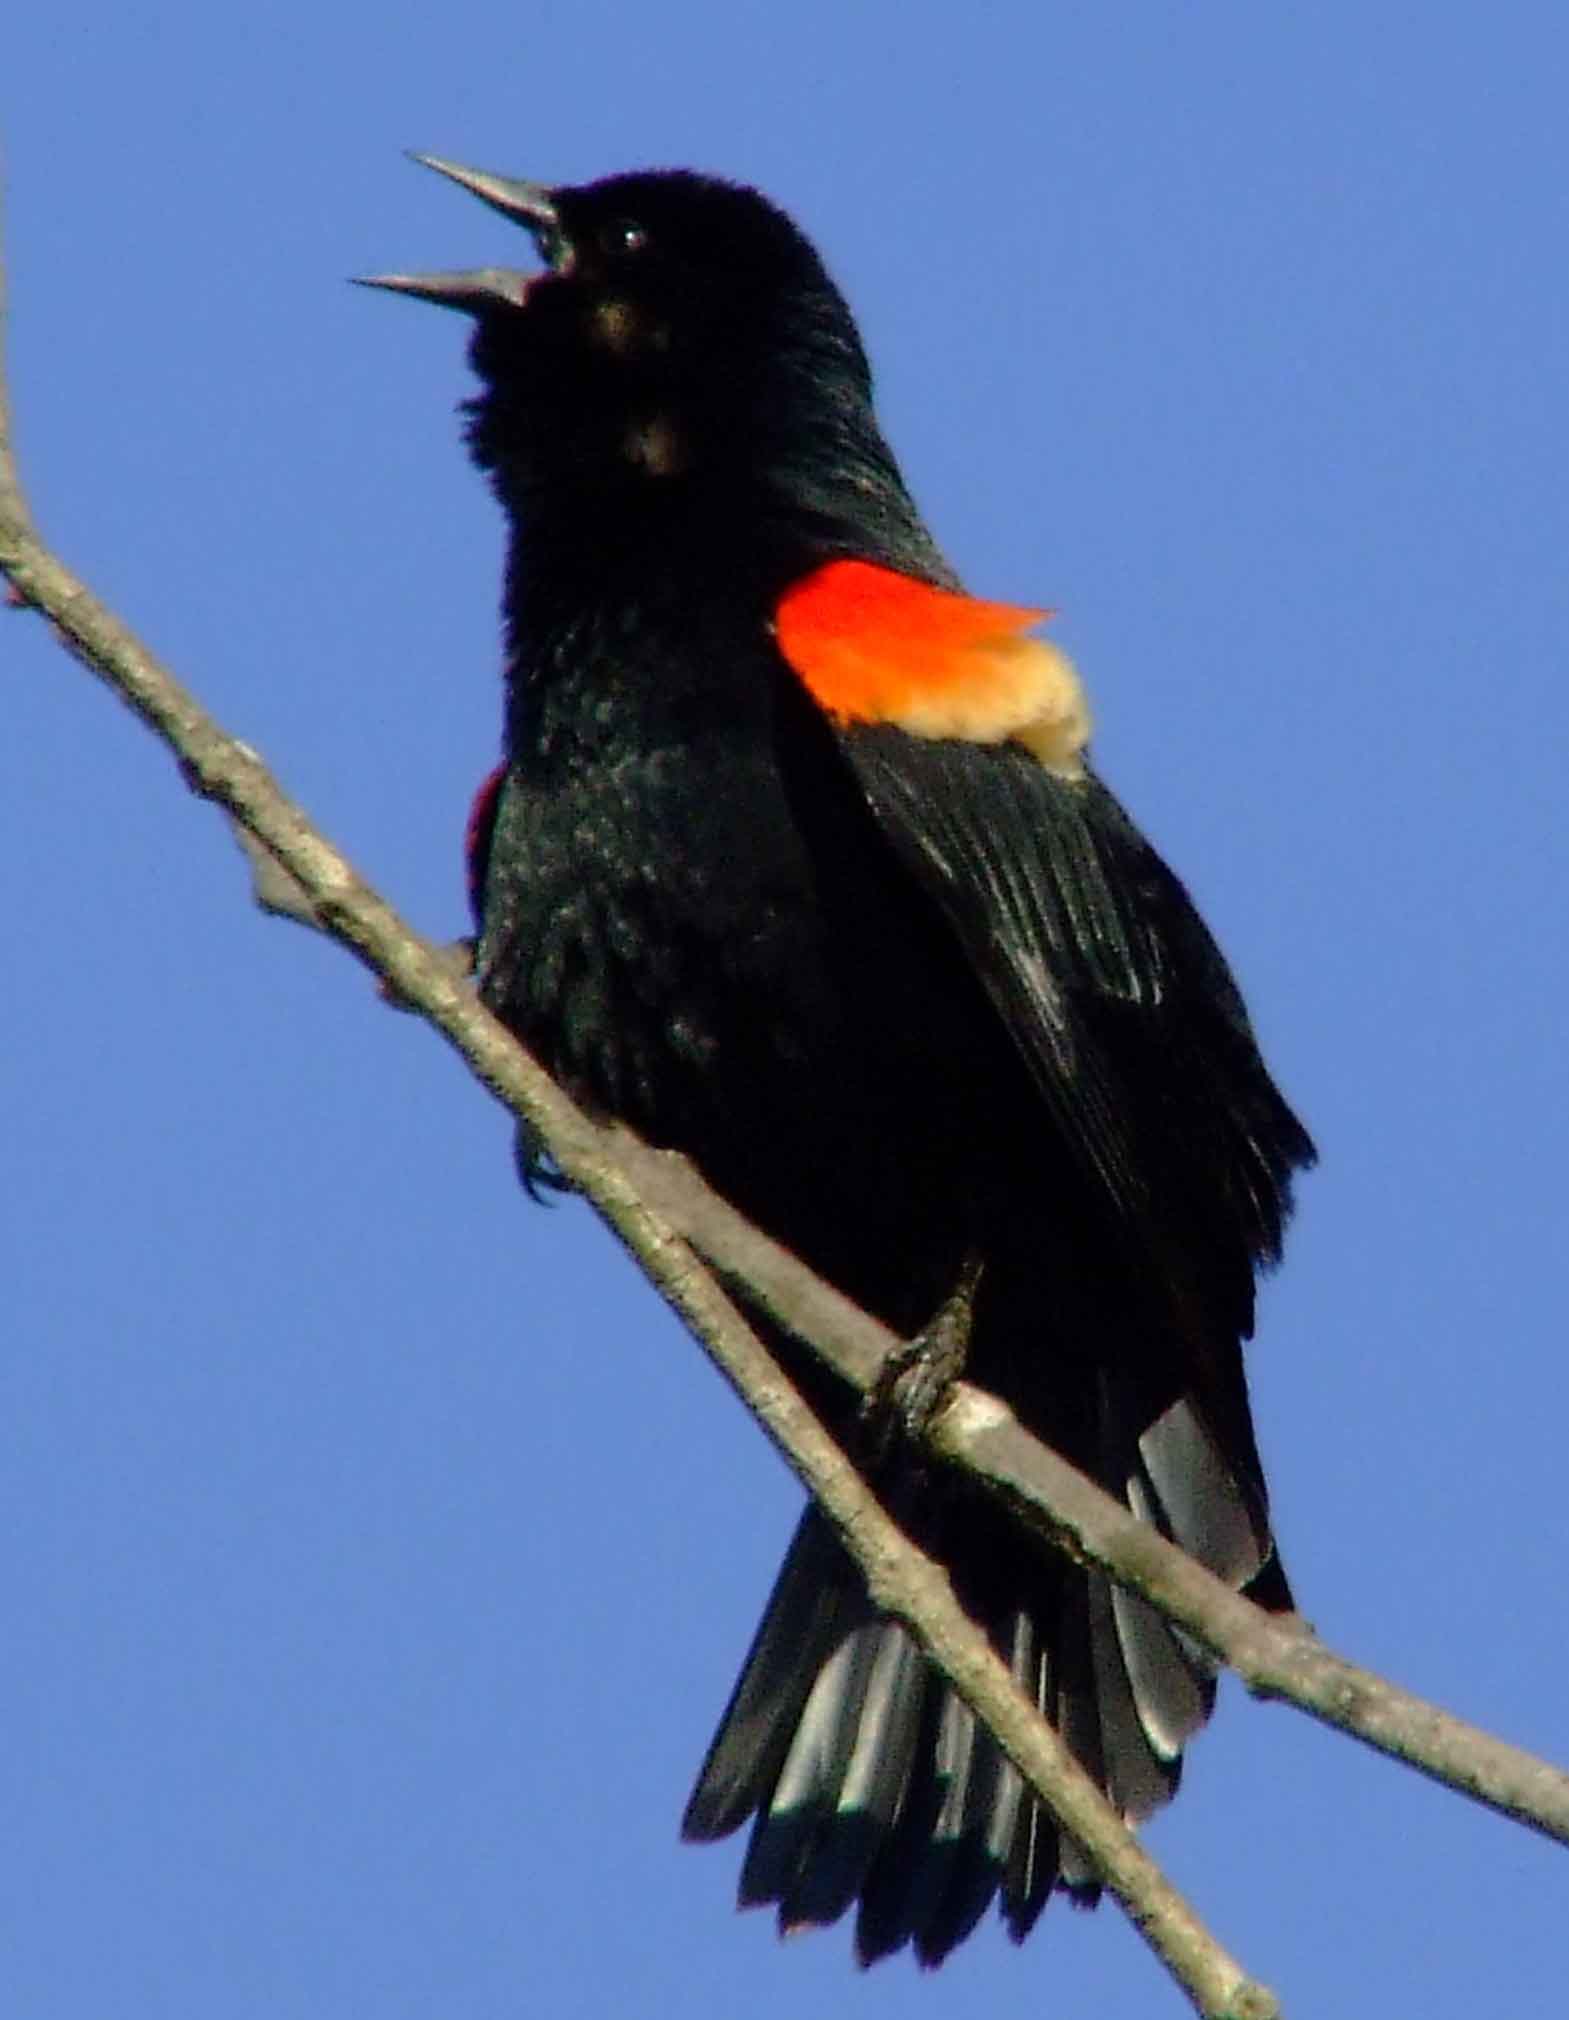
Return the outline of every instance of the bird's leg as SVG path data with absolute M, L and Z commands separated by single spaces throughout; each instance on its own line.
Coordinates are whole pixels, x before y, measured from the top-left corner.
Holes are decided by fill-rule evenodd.
M 870 1424 L 878 1450 L 885 1452 L 895 1430 L 913 1442 L 920 1439 L 948 1390 L 963 1375 L 968 1355 L 976 1294 L 983 1268 L 982 1258 L 973 1249 L 967 1256 L 955 1285 L 926 1326 L 887 1357 L 862 1407 L 862 1419 Z

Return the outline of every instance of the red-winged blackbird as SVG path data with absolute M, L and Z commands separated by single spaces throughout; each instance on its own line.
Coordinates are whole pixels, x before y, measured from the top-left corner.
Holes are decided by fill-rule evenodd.
M 477 804 L 470 842 L 483 998 L 584 1105 L 687 1153 L 740 1209 L 902 1335 L 917 1336 L 977 1265 L 968 1371 L 1043 1437 L 1218 1573 L 1271 1607 L 1290 1604 L 1272 1542 L 1239 1349 L 1253 1322 L 1255 1270 L 1278 1257 L 1293 1169 L 1311 1161 L 1311 1143 L 1266 1074 L 1229 970 L 1182 888 L 1081 756 L 1088 727 L 1072 667 L 1027 631 L 1041 614 L 968 599 L 922 523 L 873 414 L 870 368 L 849 310 L 807 240 L 756 192 L 686 172 L 644 172 L 558 189 L 430 162 L 528 231 L 545 269 L 383 277 L 381 282 L 474 318 L 468 443 L 507 514 L 505 763 Z M 831 1528 L 807 1510 L 684 1816 L 688 1838 L 718 1838 L 755 1816 L 739 1897 L 777 1903 L 782 1927 L 830 1922 L 858 1899 L 857 1952 L 864 1962 L 907 1944 L 933 1965 L 969 1932 L 996 1893 L 1015 1939 L 1029 1930 L 1055 1885 L 1093 1899 L 1095 1874 L 899 1625 L 877 1614 Z M 979 1495 L 884 1452 L 880 1488 L 1119 1810 L 1139 1820 L 1168 1798 L 1215 1689 L 1205 1656 L 1136 1599 L 1027 1545 Z M 868 1448 L 852 1399 L 788 1347 L 793 1370 L 849 1448 Z

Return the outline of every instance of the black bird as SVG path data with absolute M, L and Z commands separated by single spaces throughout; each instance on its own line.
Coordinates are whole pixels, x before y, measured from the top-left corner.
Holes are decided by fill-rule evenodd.
M 1089 720 L 1072 665 L 1030 632 L 1042 613 L 968 598 L 922 522 L 874 415 L 869 362 L 846 304 L 803 234 L 757 192 L 683 170 L 623 174 L 582 187 L 548 187 L 427 160 L 527 231 L 543 269 L 379 277 L 377 284 L 462 310 L 474 320 L 468 444 L 508 517 L 504 762 L 476 803 L 470 841 L 482 997 L 583 1105 L 689 1155 L 742 1211 L 900 1334 L 916 1337 L 973 1276 L 969 1377 L 1005 1398 L 1027 1425 L 1221 1576 L 1273 1608 L 1291 1604 L 1273 1544 L 1241 1361 L 1259 1267 L 1275 1262 L 1308 1137 L 1268 1077 L 1229 969 L 1183 889 L 1084 759 Z M 715 1839 L 754 1819 L 739 1898 L 777 1904 L 782 1927 L 833 1922 L 855 1901 L 862 1962 L 907 1945 L 936 1965 L 999 1896 L 1008 1932 L 1022 1939 L 1056 1886 L 1093 1900 L 1097 1875 L 898 1624 L 878 1615 L 830 1526 L 807 1509 L 688 1804 L 685 1836 Z M 920 1544 L 947 1564 L 961 1599 L 1122 1814 L 1142 1820 L 1176 1789 L 1183 1746 L 1211 1710 L 1215 1679 L 1203 1655 L 1136 1599 L 1026 1544 L 982 1497 L 873 1446 L 849 1397 L 786 1342 L 795 1374 Z M 525 1146 L 526 1176 L 551 1175 Z

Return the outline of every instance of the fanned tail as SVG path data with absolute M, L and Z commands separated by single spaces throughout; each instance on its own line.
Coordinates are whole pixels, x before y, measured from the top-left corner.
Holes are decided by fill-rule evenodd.
M 855 1945 L 863 1965 L 909 1945 L 922 1965 L 938 1966 L 997 1900 L 1010 1937 L 1022 1942 L 1056 1888 L 1089 1905 L 1099 1896 L 1095 1868 L 1024 1785 L 1012 1764 L 899 1623 L 875 1612 L 858 1572 L 825 1518 L 812 1506 L 801 1521 L 684 1815 L 684 1838 L 715 1840 L 754 1820 L 738 1891 L 741 1906 L 776 1903 L 781 1932 L 833 1923 L 859 1901 Z M 1184 1744 L 1208 1718 L 1216 1689 L 1211 1660 L 1142 1600 L 1023 1543 L 999 1512 L 949 1504 L 943 1525 L 958 1545 L 943 1552 L 962 1602 L 986 1630 L 1018 1681 L 1126 1819 L 1141 1822 L 1176 1792 Z M 1128 1429 L 1127 1398 L 1102 1388 L 1103 1453 L 1131 1508 L 1221 1576 L 1277 1607 L 1290 1599 L 1256 1510 L 1186 1398 L 1170 1405 L 1138 1434 Z

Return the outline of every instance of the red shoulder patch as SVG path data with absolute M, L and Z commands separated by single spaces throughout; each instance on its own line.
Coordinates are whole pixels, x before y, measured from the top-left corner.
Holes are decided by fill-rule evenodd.
M 484 883 L 501 791 L 508 767 L 504 763 L 497 766 L 481 784 L 472 801 L 465 829 L 464 848 L 468 893 L 472 914 L 477 927 L 482 923 Z
M 1088 709 L 1073 666 L 1055 646 L 1024 635 L 1051 614 L 1047 611 L 984 601 L 930 585 L 863 561 L 843 559 L 826 563 L 786 590 L 775 611 L 775 629 L 780 651 L 819 704 L 838 722 L 890 723 L 914 735 L 989 743 L 1016 740 L 1030 747 L 1043 763 L 1067 776 L 1077 776 L 1089 729 Z

